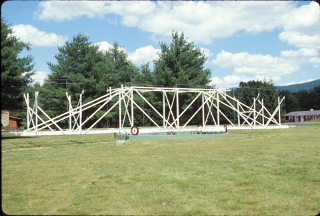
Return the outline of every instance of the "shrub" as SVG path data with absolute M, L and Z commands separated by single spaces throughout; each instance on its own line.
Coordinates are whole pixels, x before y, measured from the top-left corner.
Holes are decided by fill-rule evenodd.
M 24 131 L 26 129 L 24 128 L 26 127 L 22 126 L 18 128 L 18 131 Z
M 20 124 L 19 131 L 20 129 L 21 128 L 26 129 L 27 127 L 27 122 L 20 122 Z

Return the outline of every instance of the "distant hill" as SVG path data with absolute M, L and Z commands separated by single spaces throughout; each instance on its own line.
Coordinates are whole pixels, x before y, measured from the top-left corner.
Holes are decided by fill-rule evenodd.
M 316 86 L 320 85 L 320 79 L 319 79 L 317 80 L 316 80 L 309 82 L 299 84 L 295 84 L 286 86 L 278 86 L 278 89 L 281 90 L 288 90 L 292 92 L 297 92 L 301 90 L 309 90 L 313 88 L 315 86 Z
M 316 80 L 304 83 L 296 84 L 285 86 L 277 86 L 279 91 L 286 90 L 288 90 L 292 92 L 297 92 L 301 90 L 309 90 L 313 88 L 315 86 L 319 86 L 320 84 L 320 79 Z M 231 87 L 233 88 L 229 88 L 229 90 L 235 90 L 239 88 L 240 87 Z

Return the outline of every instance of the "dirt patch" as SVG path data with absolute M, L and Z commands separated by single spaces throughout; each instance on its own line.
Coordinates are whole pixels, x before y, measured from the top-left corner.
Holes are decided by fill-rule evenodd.
M 52 148 L 50 147 L 37 147 L 33 148 L 23 148 L 15 149 L 1 151 L 3 152 L 1 153 L 14 151 L 27 150 L 38 150 Z

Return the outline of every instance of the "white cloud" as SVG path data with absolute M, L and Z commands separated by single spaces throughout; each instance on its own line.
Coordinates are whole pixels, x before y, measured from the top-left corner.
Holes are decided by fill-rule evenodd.
M 41 71 L 36 71 L 34 75 L 30 77 L 34 80 L 33 83 L 39 82 L 37 83 L 40 83 L 41 87 L 44 83 L 44 79 L 48 77 L 46 76 L 50 73 L 42 71 Z
M 82 16 L 86 16 L 89 18 L 102 18 L 106 12 L 106 7 L 104 2 L 100 1 L 90 2 L 92 1 L 46 1 L 44 2 L 40 2 L 38 6 L 38 10 L 34 14 L 34 18 L 38 20 L 45 21 L 50 21 L 52 20 L 56 22 L 60 22 L 68 20 L 72 20 L 78 18 Z
M 216 59 L 211 62 L 223 68 L 234 68 L 234 72 L 232 72 L 236 75 L 241 75 L 247 74 L 263 76 L 269 77 L 273 77 L 285 75 L 289 75 L 293 73 L 299 69 L 299 65 L 285 58 L 277 57 L 272 57 L 271 55 L 251 54 L 244 52 L 234 54 L 223 50 L 217 55 Z
M 143 63 L 146 63 L 158 58 L 158 53 L 162 51 L 159 49 L 155 49 L 153 46 L 149 45 L 150 46 L 142 47 L 140 48 L 135 50 L 133 53 L 129 53 L 128 56 L 128 57 L 134 64 L 139 65 Z
M 155 59 L 158 58 L 158 53 L 162 51 L 159 49 L 155 49 L 153 46 L 149 45 L 150 46 L 142 47 L 140 48 L 131 53 L 126 51 L 126 49 L 122 47 L 119 49 L 121 49 L 128 54 L 128 59 L 132 61 L 134 64 L 139 65 L 145 63 L 150 62 Z M 104 52 L 108 51 L 109 49 L 113 47 L 112 45 L 105 41 L 101 41 L 103 42 L 94 43 L 93 45 L 97 45 L 98 46 L 98 50 Z
M 312 67 L 318 68 L 320 65 L 320 58 L 318 57 L 314 57 L 310 58 L 308 62 L 312 64 L 314 66 Z
M 302 48 L 298 50 L 295 50 L 281 51 L 281 56 L 287 59 L 288 59 L 296 64 L 308 64 L 308 63 L 313 65 L 313 67 L 317 68 L 320 64 L 318 55 L 319 55 L 317 50 L 315 49 Z
M 278 36 L 281 41 L 300 48 L 305 48 L 320 49 L 319 19 L 319 6 L 316 2 L 312 2 L 308 5 L 304 5 L 298 8 L 296 2 L 282 1 L 248 1 L 230 2 L 212 1 L 206 2 L 180 1 L 176 2 L 168 1 L 160 1 L 156 2 L 146 1 L 132 1 L 128 2 L 116 1 L 89 1 L 47 1 L 38 3 L 38 11 L 34 12 L 34 17 L 39 20 L 60 22 L 79 18 L 83 16 L 90 18 L 102 18 L 107 14 L 114 14 L 119 16 L 119 22 L 125 26 L 136 27 L 143 31 L 152 33 L 151 39 L 155 39 L 155 36 L 160 37 L 170 37 L 172 30 L 183 32 L 189 39 L 197 44 L 211 44 L 215 38 L 226 38 L 234 36 L 237 32 L 241 31 L 255 35 L 265 31 L 272 31 L 276 29 L 283 30 Z M 115 20 L 106 19 L 111 23 L 117 23 L 117 16 Z
M 302 32 L 292 31 L 285 31 L 281 33 L 278 36 L 280 40 L 294 46 L 298 47 L 311 48 L 320 49 L 320 34 L 315 34 L 310 36 L 306 34 L 300 33 Z
M 284 57 L 298 57 L 305 56 L 309 57 L 312 56 L 316 56 L 318 55 L 318 51 L 315 49 L 302 48 L 298 50 L 291 50 L 285 51 L 281 51 L 281 56 Z
M 218 88 L 226 88 L 238 87 L 240 82 L 247 82 L 251 80 L 270 80 L 271 77 L 269 76 L 265 76 L 257 75 L 253 76 L 239 75 L 229 75 L 227 76 L 226 76 L 221 79 L 219 77 L 215 77 L 211 78 L 211 83 L 210 81 L 209 85 L 214 85 Z M 271 78 L 273 82 L 277 82 L 281 80 L 281 77 L 279 76 L 275 76 Z
M 150 15 L 156 11 L 156 5 L 154 2 L 146 1 L 141 1 L 123 2 L 120 1 L 116 2 L 107 2 L 106 5 L 106 13 L 113 13 L 122 17 L 121 22 L 123 25 L 128 26 L 137 26 L 145 15 Z
M 223 77 L 223 84 L 219 85 L 223 88 L 238 87 L 240 82 L 246 82 L 250 80 L 255 80 L 255 78 L 253 77 L 242 76 L 236 75 L 230 75 Z M 218 84 L 217 86 L 219 87 Z
M 98 47 L 98 51 L 105 52 L 109 50 L 109 49 L 113 47 L 112 45 L 105 41 L 101 41 L 103 42 L 94 43 L 93 45 L 99 46 Z
M 210 44 L 214 38 L 224 38 L 233 36 L 237 32 L 243 30 L 250 34 L 257 34 L 263 31 L 270 31 L 283 26 L 283 16 L 296 8 L 294 3 L 288 2 L 237 2 L 236 8 L 234 2 L 187 2 L 183 1 L 175 2 L 153 2 L 149 1 L 127 2 L 90 2 L 46 1 L 39 3 L 38 10 L 34 15 L 36 19 L 40 20 L 61 22 L 62 21 L 75 19 L 84 16 L 91 18 L 101 18 L 106 14 L 115 14 L 120 16 L 120 23 L 125 26 L 136 27 L 144 31 L 150 32 L 159 36 L 170 36 L 172 30 L 183 32 L 193 41 L 197 43 Z
M 208 84 L 211 85 L 216 85 L 218 87 L 222 85 L 223 85 L 223 80 L 218 77 L 214 77 L 210 79 L 212 81 Z
M 31 25 L 25 25 L 22 24 L 13 26 L 12 27 L 14 33 L 13 34 L 22 41 L 28 43 L 29 43 L 34 46 L 43 46 L 47 47 L 52 46 L 62 46 L 65 42 L 67 40 L 67 36 L 63 37 L 64 36 L 57 35 L 54 33 L 47 33 L 44 31 L 40 31 L 36 28 Z
M 292 9 L 283 15 L 284 22 L 283 27 L 285 31 L 296 32 L 302 32 L 307 35 L 312 35 L 319 34 L 319 4 L 315 2 L 310 2 L 310 4 L 308 5 L 302 5 L 301 7 Z
M 79 1 L 47 1 L 38 3 L 38 11 L 34 12 L 34 17 L 39 20 L 60 22 L 63 21 L 76 19 L 82 16 L 86 16 L 89 18 L 102 18 L 106 14 L 115 14 L 120 16 L 120 23 L 125 26 L 136 27 L 144 31 L 150 32 L 159 36 L 170 36 L 172 30 L 183 32 L 195 43 L 210 44 L 216 38 L 225 38 L 230 37 L 240 31 L 244 31 L 249 34 L 256 34 L 266 31 L 272 31 L 277 28 L 285 30 L 278 36 L 281 41 L 297 47 L 314 48 L 319 49 L 320 45 L 319 32 L 319 5 L 315 2 L 296 8 L 296 3 L 284 1 L 270 2 L 257 1 L 239 2 L 188 2 L 183 1 L 175 2 L 153 2 L 149 1 L 127 2 L 109 2 L 97 1 L 93 2 Z M 113 21 L 108 21 L 114 24 L 117 20 Z
M 263 2 L 237 2 L 237 7 L 234 7 L 234 2 L 159 2 L 157 5 L 157 9 L 154 13 L 145 15 L 136 26 L 142 30 L 151 32 L 158 35 L 165 35 L 169 36 L 172 30 L 183 31 L 190 39 L 196 43 L 210 44 L 214 38 L 224 38 L 233 36 L 237 32 L 243 30 L 250 34 L 256 34 L 265 31 L 271 31 L 278 27 L 281 27 L 282 22 L 281 18 L 284 12 L 293 8 L 293 4 L 285 2 Z M 264 17 L 260 15 L 264 13 Z
M 220 79 L 218 77 L 214 77 L 210 83 L 215 84 L 219 87 L 226 88 L 235 87 L 239 85 L 239 82 L 246 82 L 250 80 L 268 80 L 272 79 L 274 83 L 281 81 L 283 76 L 288 76 L 299 70 L 299 62 L 296 62 L 290 59 L 292 58 L 278 57 L 274 57 L 270 55 L 252 54 L 245 52 L 238 53 L 234 54 L 223 50 L 217 55 L 216 59 L 212 61 L 212 63 L 221 67 L 222 68 L 233 68 L 233 73 Z M 305 49 L 301 49 L 297 51 L 288 51 L 281 53 L 285 56 L 289 57 L 297 55 L 304 55 L 308 57 L 307 59 L 314 55 L 318 54 L 316 50 Z M 316 60 L 315 58 L 313 63 L 316 64 Z
M 299 8 L 292 9 L 283 15 L 283 27 L 284 31 L 278 35 L 280 40 L 294 46 L 299 47 L 320 49 L 320 43 L 319 22 L 320 18 L 319 9 L 319 4 L 315 2 L 312 2 L 308 5 L 304 5 Z
M 282 87 L 282 85 L 285 86 L 291 85 L 304 83 L 313 81 L 316 79 L 311 79 L 307 80 L 298 82 L 292 82 L 284 84 L 280 84 Z
M 209 57 L 213 55 L 210 50 L 206 48 L 200 47 L 200 50 L 204 53 L 206 57 Z
M 107 19 L 107 20 L 110 24 L 117 25 L 117 18 L 113 19 L 115 20 Z

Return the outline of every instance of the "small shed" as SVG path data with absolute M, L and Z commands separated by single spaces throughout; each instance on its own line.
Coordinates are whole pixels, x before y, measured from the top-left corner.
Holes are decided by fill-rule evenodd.
M 9 117 L 9 125 L 13 128 L 19 127 L 18 126 L 18 122 L 21 121 L 21 118 L 10 116 Z
M 288 113 L 284 115 L 289 122 L 304 122 L 308 120 L 320 119 L 320 110 L 315 110 L 311 109 L 310 111 L 296 111 Z

